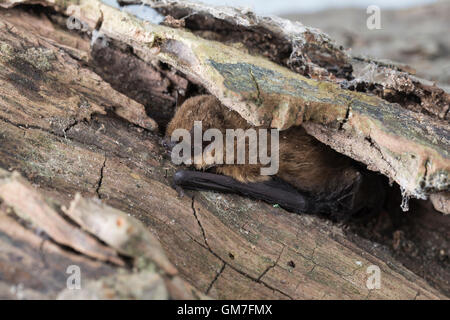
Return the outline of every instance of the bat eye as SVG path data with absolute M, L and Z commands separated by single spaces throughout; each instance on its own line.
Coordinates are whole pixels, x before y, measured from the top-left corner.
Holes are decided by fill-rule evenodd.
M 169 150 L 172 150 L 174 146 L 175 146 L 177 142 L 173 141 L 168 137 L 167 137 L 163 139 L 162 143 L 163 147 Z

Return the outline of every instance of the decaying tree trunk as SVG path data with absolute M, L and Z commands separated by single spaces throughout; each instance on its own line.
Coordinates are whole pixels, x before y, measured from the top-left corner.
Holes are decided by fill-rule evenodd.
M 160 11 L 173 17 L 163 26 L 141 21 L 123 12 L 94 1 L 78 1 L 79 5 L 68 7 L 69 1 L 29 1 L 46 7 L 24 6 L 14 9 L 13 4 L 29 2 L 2 0 L 0 15 L 0 168 L 23 174 L 0 172 L 0 298 L 69 298 L 90 297 L 113 298 L 187 298 L 364 299 L 394 298 L 407 299 L 445 299 L 450 292 L 448 262 L 448 217 L 426 218 L 430 230 L 420 231 L 417 242 L 406 241 L 399 231 L 393 246 L 423 250 L 417 243 L 432 233 L 433 253 L 444 251 L 444 261 L 417 267 L 417 261 L 402 260 L 413 272 L 397 261 L 387 249 L 318 217 L 288 213 L 284 210 L 237 196 L 198 191 L 180 198 L 171 187 L 171 177 L 176 169 L 159 143 L 158 124 L 163 128 L 174 110 L 178 91 L 190 95 L 208 90 L 252 123 L 268 123 L 281 129 L 302 123 L 314 136 L 398 182 L 410 194 L 420 197 L 448 189 L 448 95 L 437 88 L 429 88 L 405 73 L 385 65 L 354 60 L 317 31 L 304 27 L 286 36 L 287 21 L 265 20 L 235 12 L 206 12 L 206 7 L 178 7 L 170 2 L 159 3 Z M 427 104 L 401 106 L 379 97 L 345 89 L 368 82 L 380 81 L 380 86 L 394 95 L 405 90 L 410 94 L 428 94 L 441 103 L 429 108 Z M 84 286 L 80 291 L 66 290 L 67 268 L 70 264 L 80 266 Z M 369 289 L 366 284 L 368 266 L 377 265 L 381 271 L 381 289 Z M 67 17 L 72 13 L 88 26 L 87 30 L 66 30 Z M 222 31 L 228 29 L 241 37 L 249 52 L 236 48 Z M 102 46 L 86 35 L 96 27 L 107 37 L 108 45 Z M 362 71 L 368 65 L 373 66 L 371 80 L 351 76 L 359 65 Z M 384 72 L 392 75 L 388 83 L 379 75 Z M 263 43 L 274 43 L 279 51 L 273 51 Z M 173 28 L 182 23 L 192 31 Z M 196 16 L 208 17 L 201 24 Z M 86 200 L 93 197 L 103 201 Z

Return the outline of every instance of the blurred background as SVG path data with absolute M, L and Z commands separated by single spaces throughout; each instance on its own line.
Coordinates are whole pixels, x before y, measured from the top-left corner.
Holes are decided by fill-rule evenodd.
M 351 49 L 352 55 L 364 55 L 381 59 L 388 59 L 406 64 L 415 69 L 419 76 L 437 83 L 446 90 L 450 92 L 450 0 L 338 0 L 201 0 L 201 2 L 216 5 L 227 5 L 248 8 L 261 15 L 276 15 L 296 21 L 299 21 L 305 25 L 319 28 L 347 49 Z M 369 30 L 365 24 L 369 15 L 365 11 L 369 5 L 377 5 L 381 10 L 381 30 Z
M 295 13 L 309 13 L 334 8 L 366 8 L 370 5 L 376 5 L 383 9 L 393 9 L 404 8 L 436 2 L 436 0 L 338 0 L 340 1 L 332 0 L 256 0 L 199 0 L 196 2 L 201 2 L 213 5 L 221 5 L 239 7 L 246 7 L 250 8 L 255 12 L 262 15 L 279 15 Z

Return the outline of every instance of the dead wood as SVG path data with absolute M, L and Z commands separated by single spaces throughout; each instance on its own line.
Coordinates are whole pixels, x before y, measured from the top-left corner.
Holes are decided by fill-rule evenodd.
M 76 17 L 92 30 L 99 24 L 101 33 L 113 41 L 132 49 L 132 53 L 149 63 L 162 62 L 171 66 L 178 72 L 182 72 L 192 82 L 200 85 L 220 99 L 224 104 L 238 112 L 253 125 L 268 125 L 281 129 L 302 124 L 310 134 L 338 151 L 366 164 L 370 170 L 379 171 L 403 187 L 405 196 L 427 199 L 428 195 L 448 190 L 450 136 L 447 116 L 449 105 L 449 96 L 444 90 L 428 85 L 393 65 L 365 59 L 351 57 L 341 48 L 336 47 L 332 41 L 318 30 L 277 18 L 260 18 L 250 13 L 231 9 L 216 9 L 196 4 L 167 1 L 145 2 L 179 19 L 184 12 L 197 23 L 186 24 L 187 29 L 173 28 L 144 21 L 97 1 L 82 1 L 73 5 L 68 2 L 53 4 L 40 1 L 59 12 Z M 228 39 L 215 38 L 219 42 L 195 35 L 202 28 L 197 20 L 204 17 L 218 23 L 213 31 L 220 34 L 226 33 L 230 28 L 239 34 L 241 28 L 256 38 L 257 43 L 244 43 L 245 49 L 229 43 Z M 289 58 L 280 60 L 265 52 L 271 52 L 270 48 L 261 49 L 261 43 L 267 43 L 269 38 L 280 49 L 283 43 L 290 51 Z M 403 95 L 417 95 L 414 99 L 396 99 Z M 277 57 L 283 56 L 282 52 L 275 51 Z M 203 27 L 207 30 L 211 26 L 207 22 Z M 379 88 L 371 91 L 365 86 Z
M 16 176 L 2 173 L 0 198 L 2 202 L 0 230 L 1 240 L 0 267 L 5 277 L 0 280 L 0 296 L 11 298 L 79 298 L 78 293 L 63 291 L 66 279 L 64 275 L 68 265 L 77 264 L 89 280 L 84 297 L 184 298 L 191 297 L 233 298 L 338 299 L 364 298 L 443 299 L 449 291 L 448 271 L 435 263 L 419 276 L 399 263 L 385 247 L 376 245 L 354 234 L 350 236 L 327 220 L 312 216 L 298 215 L 241 197 L 210 192 L 199 192 L 180 198 L 170 185 L 175 169 L 159 143 L 160 136 L 153 132 L 156 122 L 143 113 L 144 103 L 148 111 L 157 108 L 159 102 L 167 106 L 166 112 L 153 112 L 163 120 L 173 110 L 178 89 L 199 91 L 199 79 L 181 74 L 178 69 L 171 73 L 159 62 L 145 58 L 149 52 L 137 50 L 132 44 L 114 43 L 123 39 L 111 33 L 113 20 L 104 20 L 102 28 L 112 39 L 110 50 L 125 52 L 133 48 L 130 59 L 149 72 L 148 83 L 177 88 L 171 91 L 156 85 L 149 90 L 161 99 L 152 106 L 147 104 L 151 96 L 133 100 L 114 89 L 120 83 L 108 84 L 107 62 L 96 65 L 95 53 L 89 57 L 90 40 L 85 35 L 67 31 L 58 24 L 58 12 L 48 11 L 39 17 L 20 8 L 0 10 L 0 167 L 10 171 L 17 170 L 34 184 L 36 190 Z M 125 265 L 107 263 L 101 255 L 79 247 L 78 240 L 63 241 L 75 234 L 97 241 L 98 248 L 122 260 Z M 30 199 L 30 193 L 9 194 L 16 184 L 30 192 L 43 210 L 42 216 L 33 216 L 33 226 L 19 219 L 33 215 L 24 203 Z M 378 290 L 369 290 L 366 285 L 369 265 L 379 266 L 382 277 L 382 287 Z M 124 284 L 140 282 L 148 284 L 142 291 L 149 294 L 140 296 Z M 151 233 L 139 238 L 132 231 L 123 242 L 120 226 L 129 225 L 139 234 Z M 74 199 L 77 191 L 84 197 L 98 197 L 110 208 L 100 203 Z M 67 231 L 63 238 L 53 230 L 59 224 L 64 225 Z M 145 229 L 126 219 L 126 212 L 144 224 Z M 150 260 L 163 275 L 159 277 L 148 268 Z M 139 273 L 129 268 L 127 258 L 132 258 Z M 434 224 L 430 227 L 438 236 L 448 231 L 434 229 Z M 46 204 L 49 196 L 56 202 L 51 206 Z M 23 258 L 27 263 L 20 266 L 15 262 Z M 447 242 L 441 242 L 443 250 L 448 250 Z M 108 16 L 109 9 L 104 8 L 104 18 Z M 45 233 L 37 232 L 36 226 L 44 229 Z M 96 210 L 105 214 L 101 220 Z M 139 97 L 142 87 L 133 94 Z M 98 21 L 88 16 L 85 21 Z M 35 29 L 33 25 L 46 25 Z M 433 288 L 424 278 L 433 283 Z
M 78 225 L 57 212 L 62 209 L 55 202 L 42 196 L 37 189 L 30 184 L 16 172 L 10 173 L 0 168 L 0 197 L 2 201 L 0 209 L 2 255 L 0 257 L 2 274 L 0 296 L 4 298 L 31 299 L 55 298 L 64 299 L 137 299 L 200 298 L 205 297 L 178 277 L 176 268 L 169 262 L 157 239 L 139 222 L 119 210 L 106 206 L 96 199 L 84 199 L 78 194 L 65 211 Z M 79 290 L 65 288 L 70 274 L 69 268 L 75 266 L 80 270 L 79 275 L 83 285 Z M 16 259 L 27 262 L 18 265 Z M 106 242 L 109 247 L 101 243 L 97 238 Z M 131 266 L 127 264 L 127 259 L 131 259 Z M 39 272 L 44 272 L 43 278 Z

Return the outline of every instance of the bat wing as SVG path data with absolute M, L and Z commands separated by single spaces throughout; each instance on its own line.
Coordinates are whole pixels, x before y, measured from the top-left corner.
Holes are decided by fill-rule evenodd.
M 300 191 L 289 184 L 279 179 L 272 179 L 264 182 L 244 183 L 238 181 L 228 176 L 206 172 L 186 170 L 179 170 L 174 175 L 173 180 L 175 185 L 184 189 L 197 190 L 208 190 L 221 192 L 238 194 L 259 200 L 262 200 L 270 204 L 277 204 L 281 207 L 289 211 L 297 213 L 323 213 L 331 215 L 350 211 L 353 207 L 354 195 L 351 190 L 347 190 L 334 200 L 316 198 L 312 195 Z

